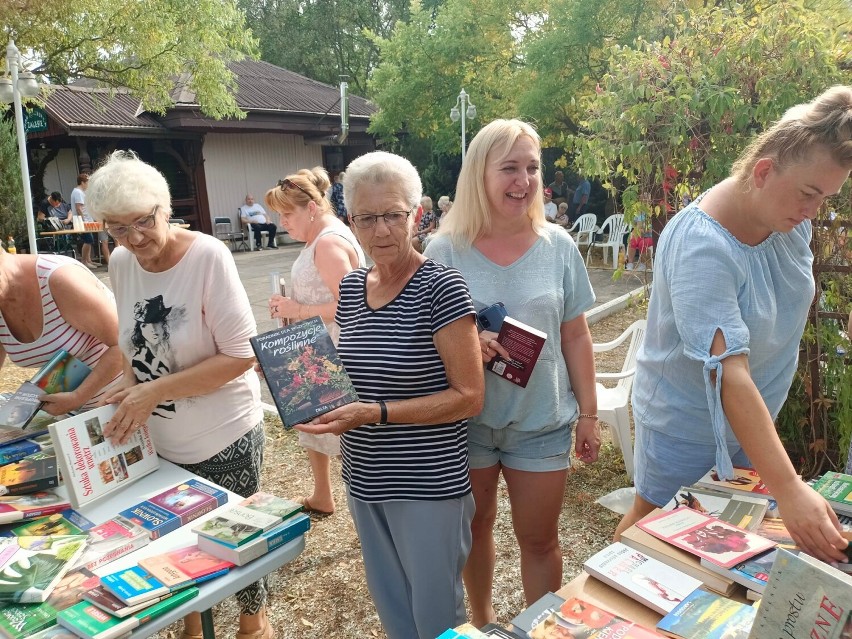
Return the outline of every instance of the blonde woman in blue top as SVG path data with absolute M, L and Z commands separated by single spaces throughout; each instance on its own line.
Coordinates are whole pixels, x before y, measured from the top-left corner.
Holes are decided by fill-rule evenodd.
M 753 466 L 778 502 L 784 522 L 799 547 L 822 560 L 843 561 L 846 542 L 840 534 L 838 520 L 826 502 L 798 478 L 773 424 L 790 388 L 809 306 L 815 293 L 810 247 L 811 223 L 825 198 L 838 193 L 852 168 L 852 87 L 834 86 L 811 102 L 791 108 L 778 122 L 752 142 L 733 167 L 731 176 L 706 192 L 674 217 L 660 236 L 655 264 L 655 281 L 649 307 L 647 336 L 639 353 L 632 408 L 636 427 L 636 498 L 632 509 L 619 524 L 616 536 L 641 517 L 670 499 L 681 485 L 691 485 L 715 465 L 720 476 L 731 479 L 733 466 Z

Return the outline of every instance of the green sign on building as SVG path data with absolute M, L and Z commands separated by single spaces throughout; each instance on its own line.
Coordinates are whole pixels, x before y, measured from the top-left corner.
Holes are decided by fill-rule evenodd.
M 48 126 L 47 114 L 44 109 L 37 107 L 27 109 L 24 113 L 25 127 L 26 133 L 47 131 Z

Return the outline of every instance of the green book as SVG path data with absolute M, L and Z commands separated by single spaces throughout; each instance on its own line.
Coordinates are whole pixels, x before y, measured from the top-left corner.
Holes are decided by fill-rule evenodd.
M 86 601 L 81 602 L 61 612 L 57 615 L 58 624 L 87 639 L 114 639 L 122 636 L 150 620 L 168 612 L 197 596 L 198 588 L 190 587 L 178 593 L 130 616 L 122 619 L 113 617 L 96 606 Z

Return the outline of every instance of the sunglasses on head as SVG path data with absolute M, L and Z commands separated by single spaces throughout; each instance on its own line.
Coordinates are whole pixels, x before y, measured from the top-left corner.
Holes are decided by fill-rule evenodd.
M 296 183 L 288 178 L 277 181 L 277 186 L 281 188 L 282 191 L 286 191 L 291 188 L 295 188 L 299 190 L 313 200 L 312 196 L 304 189 Z

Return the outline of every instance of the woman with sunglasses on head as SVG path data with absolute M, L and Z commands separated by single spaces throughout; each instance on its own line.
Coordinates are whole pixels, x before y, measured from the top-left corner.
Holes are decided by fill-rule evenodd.
M 351 230 L 336 216 L 326 195 L 330 185 L 327 172 L 321 166 L 310 170 L 305 169 L 282 180 L 267 192 L 265 199 L 267 206 L 278 213 L 280 221 L 291 237 L 306 244 L 291 268 L 291 296 L 273 295 L 269 301 L 270 317 L 296 321 L 316 316 L 322 318 L 334 343 L 338 340 L 339 330 L 334 321 L 339 295 L 340 280 L 353 269 L 365 266 L 364 254 Z M 330 456 L 340 455 L 339 436 L 332 434 L 313 435 L 299 432 L 299 442 L 307 450 L 314 482 L 313 493 L 309 496 L 297 498 L 306 511 L 322 514 L 332 514 L 335 508 L 331 487 L 330 468 Z
M 375 152 L 359 157 L 348 166 L 343 183 L 346 206 L 354 232 L 375 266 L 356 269 L 342 279 L 336 319 L 340 329 L 338 352 L 361 401 L 339 408 L 295 429 L 305 432 L 342 434 L 343 477 L 347 487 L 348 503 L 361 543 L 368 586 L 387 636 L 391 639 L 432 639 L 447 628 L 462 624 L 465 614 L 461 574 L 470 546 L 470 523 L 473 513 L 467 462 L 466 419 L 481 409 L 484 378 L 478 356 L 474 311 L 464 280 L 458 272 L 425 258 L 412 247 L 413 217 L 422 193 L 420 177 L 409 161 L 391 153 Z
M 143 425 L 147 423 L 159 455 L 193 473 L 245 497 L 259 491 L 264 441 L 259 379 L 253 369 L 254 355 L 248 339 L 257 333 L 253 314 L 230 252 L 219 239 L 170 225 L 171 201 L 167 180 L 157 169 L 139 160 L 133 152 L 117 151 L 90 177 L 87 199 L 89 213 L 104 224 L 118 245 L 110 260 L 109 270 L 118 308 L 119 344 L 124 359 L 124 383 L 104 400 L 117 405 L 116 414 L 104 428 L 104 436 L 123 443 Z M 275 634 L 266 617 L 266 586 L 261 580 L 236 593 L 240 608 L 238 639 L 269 639 Z M 194 613 L 184 619 L 183 639 L 201 639 L 202 633 L 200 614 Z

